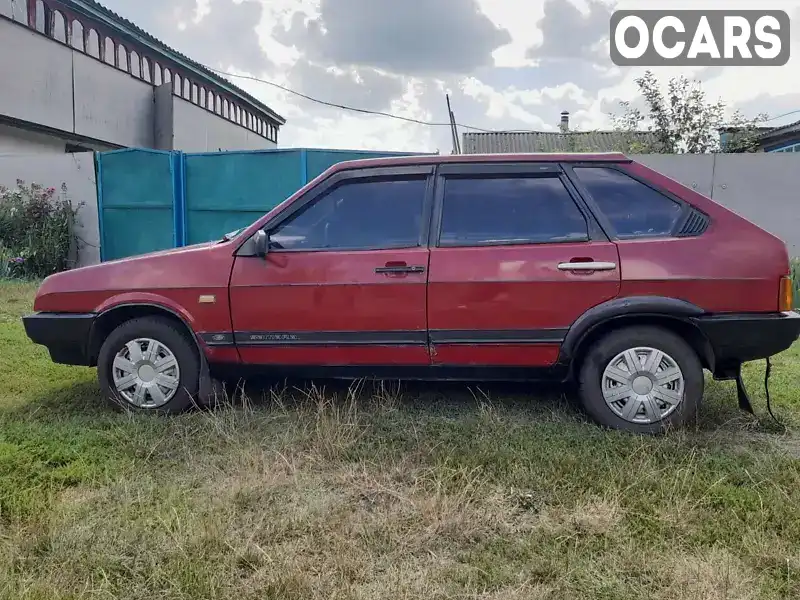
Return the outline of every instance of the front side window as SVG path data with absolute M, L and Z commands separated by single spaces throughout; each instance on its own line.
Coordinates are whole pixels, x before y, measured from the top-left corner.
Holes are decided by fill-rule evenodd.
M 556 177 L 529 177 L 519 176 L 485 177 L 449 177 L 445 183 L 441 225 L 440 246 L 545 243 L 588 240 L 587 222 L 560 179 Z
M 306 207 L 270 232 L 270 248 L 291 250 L 382 249 L 413 247 L 419 245 L 424 200 L 426 192 L 426 177 L 414 178 L 346 181 L 325 192 Z
M 622 172 L 607 167 L 575 167 L 574 171 L 599 208 L 610 222 L 619 237 L 642 237 L 666 235 L 672 232 L 682 212 L 682 205 Z

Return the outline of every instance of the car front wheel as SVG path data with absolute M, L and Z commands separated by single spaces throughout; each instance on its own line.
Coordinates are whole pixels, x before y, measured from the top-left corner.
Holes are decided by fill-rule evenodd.
M 696 353 L 682 338 L 666 329 L 642 326 L 622 329 L 608 334 L 592 346 L 583 362 L 579 375 L 579 394 L 583 405 L 588 414 L 601 424 L 617 429 L 646 434 L 655 433 L 685 425 L 695 418 L 703 395 L 704 381 L 702 366 Z
M 103 343 L 98 358 L 98 378 L 104 394 L 115 406 L 134 410 L 167 413 L 182 412 L 191 406 L 198 391 L 200 365 L 193 343 L 169 320 L 156 317 L 144 317 L 129 321 L 116 328 Z

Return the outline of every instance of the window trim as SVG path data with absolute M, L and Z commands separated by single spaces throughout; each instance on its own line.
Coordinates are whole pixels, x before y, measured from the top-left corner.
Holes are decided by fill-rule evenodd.
M 686 201 L 658 185 L 630 172 L 621 165 L 613 163 L 603 164 L 580 162 L 563 164 L 565 173 L 585 200 L 607 234 L 610 239 L 620 241 L 646 239 L 664 239 L 681 237 L 677 234 L 691 216 L 693 207 Z M 670 231 L 666 233 L 639 235 L 627 235 L 619 233 L 597 203 L 592 195 L 580 179 L 579 175 L 573 170 L 577 168 L 602 168 L 617 171 L 626 176 L 649 188 L 653 191 L 678 204 L 681 209 Z
M 445 164 L 438 167 L 435 176 L 434 209 L 430 223 L 430 234 L 431 248 L 452 248 L 522 246 L 538 246 L 552 244 L 582 244 L 600 241 L 609 241 L 608 237 L 585 202 L 569 179 L 565 175 L 559 163 L 483 163 Z M 586 223 L 587 238 L 579 240 L 540 241 L 536 240 L 520 241 L 514 240 L 442 244 L 441 236 L 445 186 L 448 179 L 477 178 L 500 178 L 504 176 L 523 176 L 527 178 L 554 178 L 560 181 Z
M 270 249 L 268 254 L 277 253 L 284 254 L 302 252 L 306 253 L 337 252 L 361 252 L 418 248 L 427 246 L 429 226 L 432 205 L 434 165 L 413 165 L 393 167 L 368 167 L 338 171 L 311 188 L 255 231 L 270 232 L 319 199 L 334 187 L 346 182 L 393 178 L 419 178 L 425 181 L 425 194 L 422 205 L 422 216 L 417 244 L 412 246 L 407 245 L 397 246 L 362 247 L 315 249 Z M 236 257 L 256 256 L 253 240 L 255 233 L 239 247 L 235 254 Z
M 456 176 L 471 177 L 483 175 L 511 175 L 518 174 L 535 175 L 560 174 L 562 170 L 556 162 L 547 163 L 525 162 L 520 163 L 508 162 L 496 162 L 494 163 L 441 163 L 438 168 L 438 174 L 442 176 Z

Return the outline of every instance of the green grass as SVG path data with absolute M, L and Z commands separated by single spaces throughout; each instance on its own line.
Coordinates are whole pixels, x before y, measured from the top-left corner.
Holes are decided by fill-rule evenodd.
M 33 284 L 0 284 L 0 599 L 92 599 L 497 598 L 703 600 L 800 597 L 800 448 L 795 430 L 800 421 L 800 348 L 777 357 L 771 387 L 776 413 L 790 425 L 788 431 L 738 412 L 733 384 L 708 382 L 706 405 L 696 428 L 653 439 L 604 431 L 589 423 L 556 393 L 532 399 L 517 387 L 383 386 L 277 388 L 237 399 L 233 408 L 169 418 L 114 413 L 100 401 L 93 370 L 51 364 L 45 350 L 28 342 L 18 318 L 30 309 Z M 763 364 L 755 363 L 745 373 L 760 416 L 764 416 Z

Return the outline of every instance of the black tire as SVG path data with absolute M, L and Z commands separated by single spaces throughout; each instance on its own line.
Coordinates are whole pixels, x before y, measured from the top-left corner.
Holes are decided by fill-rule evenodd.
M 612 428 L 640 434 L 654 434 L 685 426 L 695 420 L 704 392 L 704 378 L 702 365 L 696 353 L 685 340 L 668 330 L 653 326 L 634 326 L 612 332 L 600 339 L 588 350 L 578 375 L 578 391 L 583 408 L 596 421 L 602 425 Z M 683 399 L 674 410 L 661 420 L 651 423 L 638 423 L 627 420 L 616 414 L 606 402 L 602 391 L 602 379 L 605 369 L 614 358 L 626 350 L 638 347 L 649 347 L 665 353 L 679 366 L 684 379 L 684 392 Z
M 142 412 L 155 412 L 163 414 L 173 414 L 182 412 L 195 405 L 199 387 L 200 363 L 195 345 L 177 325 L 167 318 L 157 317 L 143 317 L 128 321 L 114 329 L 101 346 L 98 358 L 98 379 L 104 396 L 114 407 Z M 128 342 L 140 338 L 148 338 L 154 340 L 167 347 L 175 357 L 179 370 L 179 381 L 177 391 L 165 404 L 155 407 L 139 407 L 125 399 L 115 388 L 112 372 L 116 355 Z

